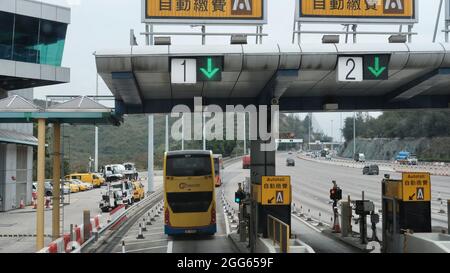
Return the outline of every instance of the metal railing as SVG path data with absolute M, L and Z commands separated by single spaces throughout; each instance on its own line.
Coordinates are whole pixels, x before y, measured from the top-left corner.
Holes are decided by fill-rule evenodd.
M 268 237 L 273 241 L 274 245 L 279 244 L 281 253 L 289 253 L 290 231 L 290 227 L 289 225 L 274 217 L 270 215 L 268 215 L 267 226 L 268 224 Z

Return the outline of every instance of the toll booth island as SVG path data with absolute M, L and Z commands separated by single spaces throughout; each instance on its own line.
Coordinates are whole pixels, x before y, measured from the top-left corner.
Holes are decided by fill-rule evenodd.
M 405 248 L 407 237 L 406 233 L 432 233 L 431 218 L 431 181 L 429 173 L 402 173 L 402 180 L 394 180 L 387 176 L 382 182 L 382 198 L 383 220 L 383 252 L 388 253 L 401 253 L 405 252 Z

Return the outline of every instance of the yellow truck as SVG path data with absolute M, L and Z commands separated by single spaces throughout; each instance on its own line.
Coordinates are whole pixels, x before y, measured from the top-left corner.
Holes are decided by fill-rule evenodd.
M 101 187 L 105 182 L 104 178 L 101 177 L 96 174 L 90 173 L 74 173 L 76 174 L 71 174 L 65 177 L 68 180 L 77 179 L 83 182 L 92 184 L 95 187 Z

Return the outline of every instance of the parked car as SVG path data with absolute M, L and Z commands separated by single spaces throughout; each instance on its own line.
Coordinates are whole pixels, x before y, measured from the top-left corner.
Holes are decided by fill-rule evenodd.
M 363 175 L 379 175 L 379 166 L 377 165 L 366 165 L 363 169 Z
M 78 185 L 80 191 L 84 191 L 88 190 L 87 186 L 79 180 L 75 179 L 72 179 L 71 182 L 73 184 Z
M 95 187 L 100 187 L 103 183 L 104 185 L 105 180 L 97 175 L 92 173 L 74 173 L 76 174 L 71 174 L 65 177 L 68 180 L 75 180 L 73 179 L 79 180 L 83 182 L 92 184 Z
M 295 160 L 292 158 L 287 158 L 286 162 L 286 166 L 295 166 Z
M 64 194 L 69 194 L 70 192 L 70 187 L 66 185 L 65 185 L 64 181 L 61 181 L 60 184 L 60 189 L 63 193 Z M 53 188 L 53 182 L 52 180 L 48 180 L 48 181 L 51 185 Z
M 66 186 L 70 188 L 70 192 L 73 193 L 78 193 L 80 190 L 78 185 L 74 184 L 69 181 L 65 181 L 64 184 Z
M 45 187 L 44 192 L 45 196 L 49 196 L 48 197 L 53 195 L 53 188 L 50 182 L 49 181 L 45 181 Z M 37 182 L 35 182 L 32 184 L 32 188 L 33 192 L 37 192 Z
M 80 180 L 76 179 L 71 180 L 74 181 L 76 181 L 78 184 L 83 186 L 86 187 L 86 190 L 90 190 L 94 188 L 93 184 L 84 182 Z

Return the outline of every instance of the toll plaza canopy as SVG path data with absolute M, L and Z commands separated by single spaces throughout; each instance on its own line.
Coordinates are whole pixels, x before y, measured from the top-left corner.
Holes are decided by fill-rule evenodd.
M 3 123 L 25 123 L 30 122 L 35 119 L 45 119 L 50 123 L 62 123 L 78 125 L 88 124 L 103 125 L 111 124 L 118 126 L 122 120 L 121 116 L 115 114 L 114 110 L 107 107 L 87 97 L 78 97 L 62 103 L 51 105 L 45 108 L 40 107 L 20 96 L 16 95 L 0 100 L 0 121 Z
M 116 98 L 116 111 L 122 114 L 143 113 L 169 113 L 176 104 L 183 104 L 193 107 L 193 96 L 202 97 L 205 105 L 215 104 L 223 107 L 227 105 L 242 105 L 271 103 L 272 98 L 279 98 L 280 111 L 328 111 L 414 109 L 449 108 L 450 100 L 450 45 L 436 43 L 414 44 L 388 44 L 355 44 L 223 45 L 199 45 L 189 46 L 183 45 L 132 47 L 121 50 L 103 50 L 95 53 L 98 72 Z M 221 76 L 213 80 L 204 79 L 184 84 L 174 83 L 174 59 L 220 59 L 223 64 L 217 66 L 200 62 L 204 70 L 210 74 L 219 69 Z M 179 62 L 184 68 L 184 80 L 191 75 L 186 63 Z M 344 78 L 340 75 L 343 70 Z

